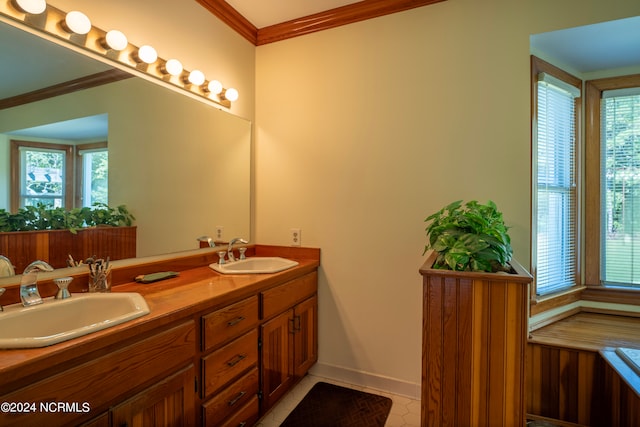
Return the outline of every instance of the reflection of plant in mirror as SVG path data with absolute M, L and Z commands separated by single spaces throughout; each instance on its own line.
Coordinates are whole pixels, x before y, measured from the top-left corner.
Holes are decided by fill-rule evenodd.
M 20 208 L 17 213 L 13 214 L 0 208 L 0 232 L 67 229 L 74 233 L 80 228 L 98 226 L 131 226 L 135 218 L 124 205 L 113 208 L 101 203 L 96 203 L 92 207 L 74 208 L 68 211 L 61 207 L 56 208 L 42 204 Z
M 498 211 L 496 205 L 490 200 L 485 206 L 475 201 L 470 201 L 463 206 L 461 201 L 456 201 L 428 217 L 425 222 L 431 221 L 426 230 L 429 239 L 424 251 L 432 249 L 439 254 L 432 268 L 447 269 L 461 271 L 510 271 L 509 262 L 512 256 L 512 250 L 507 232 L 508 228 L 504 223 L 502 213 Z

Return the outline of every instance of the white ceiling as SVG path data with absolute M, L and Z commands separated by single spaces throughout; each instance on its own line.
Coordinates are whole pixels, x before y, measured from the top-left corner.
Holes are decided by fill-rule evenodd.
M 74 51 L 5 24 L 0 24 L 0 84 L 0 99 L 4 99 L 110 69 L 108 65 L 88 58 Z M 94 140 L 107 138 L 108 124 L 107 114 L 82 118 L 9 132 L 8 135 L 15 137 L 36 137 L 75 140 Z
M 608 69 L 612 69 L 636 65 L 640 65 L 640 16 L 630 18 L 544 33 L 531 36 L 530 40 L 532 48 L 536 51 L 542 52 L 550 58 L 556 59 L 582 73 Z
M 322 12 L 350 4 L 359 2 L 361 0 L 272 0 L 268 1 L 264 0 L 226 0 L 226 2 L 253 24 L 257 28 L 261 28 Z

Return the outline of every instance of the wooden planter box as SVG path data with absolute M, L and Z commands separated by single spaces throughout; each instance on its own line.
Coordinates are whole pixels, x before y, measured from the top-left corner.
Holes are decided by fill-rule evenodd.
M 521 426 L 525 425 L 524 364 L 527 330 L 529 286 L 532 276 L 516 261 L 510 262 L 517 274 L 457 272 L 430 268 L 437 257 L 432 252 L 419 272 L 423 275 L 423 336 L 421 426 Z
M 55 268 L 67 267 L 67 259 L 70 254 L 76 261 L 83 260 L 94 255 L 104 259 L 108 256 L 111 260 L 136 257 L 136 226 L 116 227 L 104 226 L 79 229 L 75 235 L 68 230 L 54 230 L 11 232 L 0 232 L 0 254 L 9 258 L 14 265 L 16 274 L 20 274 L 28 264 L 36 260 L 44 260 Z

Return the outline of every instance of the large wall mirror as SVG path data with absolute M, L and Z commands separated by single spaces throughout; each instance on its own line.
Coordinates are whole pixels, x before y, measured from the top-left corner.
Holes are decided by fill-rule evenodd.
M 250 235 L 250 172 L 251 122 L 158 84 L 136 76 L 95 87 L 39 101 L 0 110 L 0 207 L 9 210 L 10 191 L 9 166 L 9 140 L 65 140 L 73 144 L 102 140 L 108 141 L 109 165 L 108 204 L 113 207 L 124 203 L 137 220 L 137 257 L 169 253 L 198 248 L 197 237 L 207 234 L 213 236 L 217 227 L 223 227 L 222 241 L 239 236 L 249 239 Z M 78 77 L 75 73 L 94 73 L 105 69 L 109 65 L 16 27 L 10 22 L 0 22 L 0 49 L 23 57 L 12 59 L 3 53 L 2 64 L 23 64 L 23 69 L 6 73 L 0 72 L 0 97 L 17 95 L 6 91 L 19 86 L 19 77 L 43 72 L 42 81 L 52 78 L 71 80 Z M 80 125 L 90 118 L 94 121 L 86 133 L 75 139 L 60 128 L 69 123 Z M 67 77 L 58 76 L 69 56 L 81 60 L 83 65 L 74 65 Z M 11 253 L 1 254 L 11 258 Z

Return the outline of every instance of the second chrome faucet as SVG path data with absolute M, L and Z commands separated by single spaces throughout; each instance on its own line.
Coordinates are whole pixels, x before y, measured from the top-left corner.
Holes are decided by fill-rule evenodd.
M 236 259 L 233 252 L 233 245 L 237 243 L 246 244 L 249 242 L 244 239 L 240 238 L 234 238 L 229 241 L 227 252 L 227 257 L 230 262 L 236 261 Z M 243 253 L 241 253 L 241 260 L 243 257 Z

